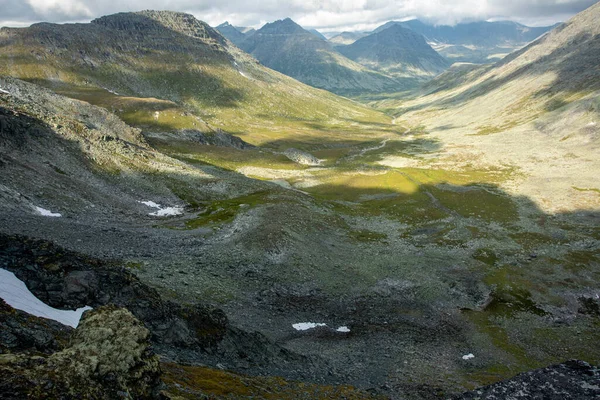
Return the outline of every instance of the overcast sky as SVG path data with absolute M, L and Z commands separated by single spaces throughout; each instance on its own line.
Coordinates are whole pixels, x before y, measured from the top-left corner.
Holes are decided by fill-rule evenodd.
M 136 11 L 146 9 L 174 10 L 188 12 L 214 26 L 226 20 L 235 25 L 259 27 L 274 20 L 290 17 L 306 28 L 316 28 L 322 31 L 363 30 L 372 29 L 390 20 L 417 18 L 438 24 L 449 24 L 477 20 L 512 20 L 533 26 L 547 25 L 566 20 L 599 0 L 286 0 L 118 0 L 0 0 L 0 26 L 26 26 L 36 22 L 45 21 L 58 23 L 87 21 L 100 16 L 125 11 Z

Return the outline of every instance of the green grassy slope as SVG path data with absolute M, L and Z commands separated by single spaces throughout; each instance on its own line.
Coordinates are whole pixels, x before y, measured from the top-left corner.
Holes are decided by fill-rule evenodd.
M 251 136 L 255 130 L 267 131 L 267 135 L 280 131 L 311 129 L 311 124 L 317 123 L 323 128 L 339 128 L 350 120 L 358 124 L 387 124 L 391 120 L 382 114 L 327 92 L 312 88 L 262 66 L 228 42 L 212 28 L 187 14 L 164 12 L 122 13 L 104 17 L 87 24 L 37 24 L 29 28 L 0 30 L 0 73 L 39 83 L 66 94 L 114 110 L 128 122 L 152 125 L 157 110 L 160 129 L 199 128 L 206 122 L 213 128 Z

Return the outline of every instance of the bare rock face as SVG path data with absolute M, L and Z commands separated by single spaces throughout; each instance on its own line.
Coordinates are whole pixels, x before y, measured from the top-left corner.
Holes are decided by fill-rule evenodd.
M 25 353 L 0 355 L 0 398 L 14 399 L 27 398 L 49 398 L 72 399 L 90 398 L 99 399 L 137 399 L 152 398 L 159 384 L 160 369 L 158 357 L 152 352 L 149 339 L 150 333 L 128 310 L 112 306 L 104 306 L 84 314 L 80 324 L 72 336 L 70 346 L 47 357 Z
M 539 399 L 584 400 L 600 399 L 600 369 L 582 361 L 572 360 L 564 363 L 520 374 L 511 379 L 468 392 L 454 398 L 454 400 L 485 400 L 508 399 L 520 400 Z
M 36 318 L 22 311 L 13 308 L 0 299 L 0 339 L 0 355 L 4 354 L 30 350 L 41 353 L 50 354 L 63 349 L 67 345 L 73 329 L 58 322 L 46 319 Z

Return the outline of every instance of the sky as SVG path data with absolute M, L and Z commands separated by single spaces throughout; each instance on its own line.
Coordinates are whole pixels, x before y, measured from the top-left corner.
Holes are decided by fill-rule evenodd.
M 148 9 L 181 11 L 190 13 L 213 26 L 227 21 L 237 26 L 251 26 L 257 28 L 268 22 L 289 17 L 306 28 L 316 28 L 323 32 L 370 30 L 388 21 L 418 18 L 431 23 L 453 25 L 457 23 L 481 20 L 511 20 L 531 26 L 544 26 L 564 21 L 599 1 L 596 0 L 317 0 L 119 0 L 0 0 L 0 26 L 26 26 L 41 21 L 58 23 L 73 22 L 86 22 L 100 16 L 120 12 Z

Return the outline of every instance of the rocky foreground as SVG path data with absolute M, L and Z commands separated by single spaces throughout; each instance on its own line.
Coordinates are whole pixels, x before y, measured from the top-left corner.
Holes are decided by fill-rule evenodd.
M 14 272 L 40 300 L 57 308 L 73 308 L 89 303 L 95 309 L 85 312 L 78 327 L 73 329 L 54 321 L 36 317 L 14 309 L 0 300 L 0 399 L 41 398 L 65 399 L 222 398 L 341 398 L 348 399 L 378 398 L 384 395 L 348 387 L 286 381 L 272 376 L 288 368 L 300 368 L 295 374 L 310 382 L 323 382 L 331 372 L 324 363 L 294 354 L 257 334 L 250 334 L 231 326 L 223 312 L 203 305 L 180 305 L 163 299 L 117 262 L 104 262 L 62 249 L 48 242 L 3 234 L 0 238 L 0 268 Z M 570 361 L 566 363 L 519 375 L 515 378 L 454 397 L 458 399 L 532 399 L 536 398 L 591 399 L 600 397 L 600 370 L 582 361 Z M 225 364 L 237 369 L 244 368 L 255 377 L 224 371 Z M 393 397 L 402 398 L 403 393 L 394 393 Z

